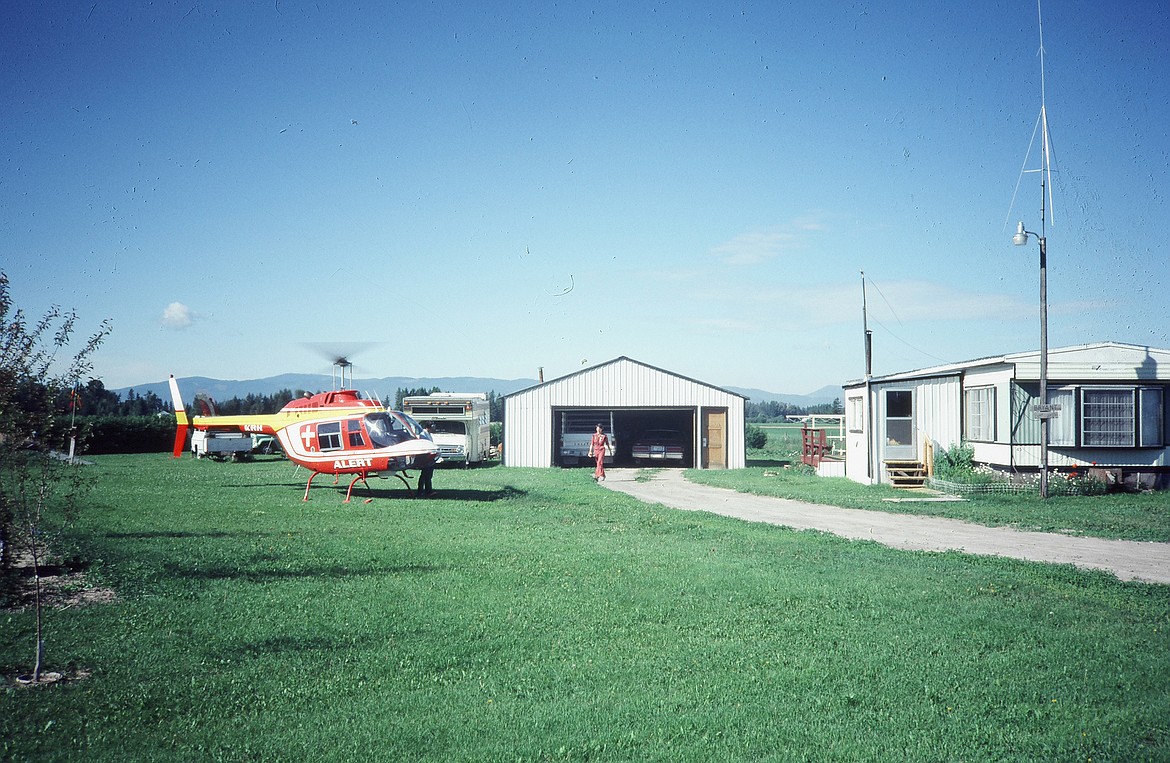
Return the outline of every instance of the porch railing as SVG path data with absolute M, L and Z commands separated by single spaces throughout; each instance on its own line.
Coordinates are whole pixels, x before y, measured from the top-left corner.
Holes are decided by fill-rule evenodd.
M 823 459 L 832 453 L 832 448 L 828 441 L 825 429 L 814 429 L 807 427 L 802 427 L 801 431 L 802 439 L 802 464 L 818 467 Z
M 817 468 L 825 458 L 842 457 L 845 449 L 844 416 L 837 414 L 809 414 L 798 416 L 788 416 L 789 420 L 802 422 L 802 438 L 801 459 L 803 463 Z M 829 427 L 817 427 L 818 419 L 829 424 Z M 828 434 L 832 429 L 836 430 L 835 434 Z

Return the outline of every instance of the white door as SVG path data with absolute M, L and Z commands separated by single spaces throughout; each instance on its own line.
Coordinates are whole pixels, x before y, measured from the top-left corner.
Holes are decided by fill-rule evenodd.
M 884 390 L 883 458 L 887 460 L 912 460 L 917 458 L 917 449 L 915 443 L 913 390 Z

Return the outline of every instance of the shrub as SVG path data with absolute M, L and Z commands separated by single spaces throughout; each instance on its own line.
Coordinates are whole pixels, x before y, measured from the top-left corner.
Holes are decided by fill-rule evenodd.
M 1057 494 L 1088 496 L 1103 495 L 1109 490 L 1105 482 L 1091 475 L 1080 467 L 1075 467 L 1066 474 L 1053 474 L 1050 478 L 1050 491 Z
M 78 425 L 88 445 L 88 452 L 96 454 L 165 452 L 171 449 L 175 435 L 175 420 L 173 415 L 157 416 L 107 416 L 79 417 Z
M 746 447 L 750 449 L 762 449 L 766 447 L 768 440 L 767 434 L 762 428 L 748 423 L 745 434 Z
M 957 443 L 936 452 L 934 463 L 934 471 L 936 476 L 949 480 L 962 481 L 974 475 L 974 448 L 967 443 Z

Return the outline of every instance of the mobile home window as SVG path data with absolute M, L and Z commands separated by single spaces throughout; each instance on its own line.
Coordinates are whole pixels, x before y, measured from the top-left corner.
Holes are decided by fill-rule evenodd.
M 855 432 L 864 432 L 864 398 L 860 397 L 852 397 L 848 399 L 848 421 L 849 430 Z
M 1060 407 L 1055 417 L 1047 420 L 1047 425 L 1049 429 L 1049 445 L 1054 446 L 1076 447 L 1078 442 L 1077 437 L 1077 388 L 1073 387 L 1048 388 L 1047 403 Z
M 1165 444 L 1163 388 L 1142 388 L 1138 391 L 1140 406 L 1139 431 L 1139 447 L 1161 447 Z
M 1082 389 L 1082 442 L 1083 446 L 1110 447 L 1131 447 L 1135 446 L 1136 422 L 1136 389 L 1094 389 Z
M 965 439 L 972 441 L 979 441 L 990 442 L 995 440 L 995 387 L 982 387 L 969 389 L 964 391 L 965 409 Z
M 1160 447 L 1164 443 L 1163 420 L 1163 390 L 1157 387 L 1145 388 L 1098 388 L 1089 387 L 1081 389 L 1081 444 L 1086 447 Z

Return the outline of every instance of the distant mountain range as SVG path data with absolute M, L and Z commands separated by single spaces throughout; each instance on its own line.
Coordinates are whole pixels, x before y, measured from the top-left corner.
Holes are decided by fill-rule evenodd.
M 728 386 L 723 388 L 748 397 L 751 402 L 761 402 L 776 401 L 804 407 L 831 403 L 838 399 L 843 399 L 843 388 L 839 386 L 828 385 L 805 395 L 795 394 L 775 393 L 757 389 Z
M 218 401 L 250 395 L 271 395 L 283 390 L 319 392 L 333 388 L 334 378 L 327 374 L 283 374 L 254 380 L 225 380 L 202 377 L 184 377 L 179 379 L 180 392 L 188 404 L 196 393 L 206 393 Z M 458 392 L 494 392 L 498 395 L 505 395 L 536 385 L 536 379 L 502 379 L 471 377 L 439 377 L 433 378 L 386 377 L 357 379 L 347 385 L 364 393 L 384 399 L 394 395 L 398 389 L 438 388 L 443 391 Z M 754 402 L 776 401 L 801 406 L 809 406 L 830 403 L 842 396 L 842 387 L 829 385 L 808 394 L 792 394 L 774 393 L 762 390 L 727 386 L 722 388 L 745 396 Z M 129 390 L 141 396 L 151 392 L 165 400 L 170 400 L 169 384 L 166 380 L 111 390 L 125 398 Z
M 226 400 L 236 397 L 243 398 L 250 394 L 271 395 L 283 390 L 318 392 L 334 389 L 334 377 L 328 374 L 283 374 L 275 376 L 251 380 L 224 380 L 205 377 L 183 377 L 178 379 L 181 394 L 188 403 L 196 393 L 205 393 L 217 400 Z M 471 377 L 414 378 L 410 377 L 384 377 L 347 380 L 346 386 L 382 399 L 393 396 L 398 389 L 438 388 L 444 391 L 461 392 L 493 392 L 503 395 L 535 385 L 537 381 L 533 379 L 519 379 L 507 380 Z M 112 390 L 124 397 L 131 388 L 137 396 L 152 392 L 165 400 L 170 400 L 169 381 L 161 381 Z

